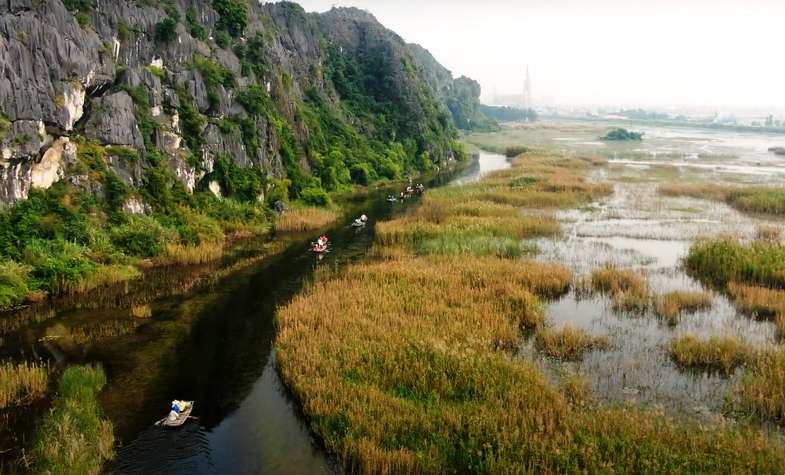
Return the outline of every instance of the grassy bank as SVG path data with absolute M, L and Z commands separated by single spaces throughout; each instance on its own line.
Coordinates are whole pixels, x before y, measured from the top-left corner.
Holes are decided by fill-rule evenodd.
M 98 474 L 101 470 L 102 463 L 113 456 L 114 438 L 112 424 L 102 417 L 102 413 L 98 399 L 98 394 L 107 381 L 101 368 L 86 366 L 73 366 L 66 369 L 60 379 L 56 396 L 50 412 L 46 414 L 40 422 L 36 432 L 32 454 L 35 473 L 50 474 Z
M 578 356 L 586 347 L 599 348 L 603 341 L 587 335 L 565 338 L 566 332 L 548 329 L 542 313 L 542 301 L 563 294 L 572 283 L 571 273 L 559 265 L 510 258 L 469 247 L 458 259 L 446 245 L 432 252 L 421 244 L 442 235 L 521 238 L 513 221 L 498 222 L 487 218 L 528 219 L 530 207 L 570 206 L 607 194 L 609 188 L 582 179 L 593 164 L 584 161 L 525 155 L 516 159 L 514 169 L 493 174 L 478 184 L 429 192 L 420 208 L 399 219 L 379 226 L 377 243 L 368 262 L 352 264 L 337 274 L 323 268 L 309 287 L 278 313 L 277 359 L 283 380 L 301 404 L 311 430 L 345 465 L 348 471 L 366 473 L 556 473 L 777 472 L 785 462 L 784 446 L 759 431 L 739 426 L 708 427 L 667 418 L 658 412 L 628 407 L 606 407 L 589 403 L 585 381 L 575 376 L 558 387 L 549 383 L 538 364 L 515 354 L 525 330 L 536 330 L 543 348 Z M 608 270 L 595 278 L 597 290 L 615 295 L 630 294 L 649 300 L 645 279 L 630 272 Z M 485 219 L 465 226 L 464 217 Z M 565 341 L 590 343 L 566 345 Z

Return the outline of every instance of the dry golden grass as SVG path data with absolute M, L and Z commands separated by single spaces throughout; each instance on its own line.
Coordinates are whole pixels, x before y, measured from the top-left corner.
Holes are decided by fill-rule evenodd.
M 748 370 L 741 382 L 734 389 L 735 396 L 743 409 L 764 419 L 773 421 L 781 425 L 785 424 L 785 348 L 779 346 L 774 349 L 760 352 L 750 361 Z
M 785 290 L 772 289 L 764 287 L 731 282 L 728 286 L 728 293 L 733 299 L 740 311 L 753 317 L 766 318 L 771 318 L 785 313 Z
M 335 222 L 340 216 L 338 212 L 330 209 L 309 207 L 288 210 L 282 215 L 278 217 L 275 223 L 274 228 L 276 232 L 301 232 L 314 230 L 323 228 Z
M 751 355 L 751 351 L 747 345 L 734 336 L 711 337 L 705 340 L 701 340 L 691 335 L 685 335 L 671 339 L 669 350 L 671 357 L 678 366 L 686 368 L 696 368 L 720 371 L 727 374 L 746 362 Z
M 712 183 L 682 184 L 673 183 L 671 184 L 663 184 L 658 187 L 658 192 L 663 195 L 672 197 L 683 196 L 702 199 L 709 199 L 719 201 L 726 201 L 728 194 L 735 188 L 727 186 Z
M 765 224 L 757 225 L 756 232 L 756 239 L 761 241 L 773 243 L 780 243 L 782 236 L 782 228 L 772 225 Z
M 613 307 L 617 312 L 642 313 L 649 309 L 650 301 L 647 282 L 645 276 L 638 272 L 628 269 L 621 269 L 614 267 L 606 267 L 593 271 L 591 275 L 591 287 L 593 291 L 612 297 Z
M 592 397 L 590 385 L 588 380 L 583 374 L 576 372 L 571 372 L 561 379 L 560 389 L 562 393 L 569 402 L 575 405 L 584 406 L 591 402 Z
M 166 247 L 165 259 L 172 263 L 186 265 L 194 265 L 207 263 L 215 261 L 219 259 L 223 256 L 224 246 L 223 242 L 203 242 L 196 246 L 168 243 Z
M 278 312 L 277 362 L 284 382 L 301 404 L 311 430 L 342 463 L 348 473 L 564 473 L 775 472 L 785 463 L 785 450 L 780 442 L 752 429 L 704 427 L 678 422 L 653 412 L 629 408 L 584 407 L 586 384 L 574 381 L 558 390 L 550 385 L 538 365 L 513 355 L 525 328 L 536 329 L 544 323 L 539 299 L 563 294 L 570 286 L 571 273 L 559 265 L 468 255 L 458 259 L 442 255 L 417 255 L 396 223 L 382 231 L 384 246 L 371 251 L 372 262 L 351 264 L 338 274 L 321 268 L 311 285 Z M 558 188 L 585 197 L 598 191 L 574 191 L 582 182 L 568 177 L 592 166 L 589 162 L 523 155 L 511 170 L 495 173 L 478 185 L 437 190 L 425 197 L 443 203 L 432 210 L 417 210 L 403 219 L 437 226 L 457 218 L 514 218 L 510 208 L 525 201 L 507 197 L 533 190 L 530 203 Z M 615 293 L 647 289 L 643 277 L 617 278 L 606 279 Z M 515 180 L 531 174 L 536 180 Z M 561 197 L 549 203 L 572 201 Z M 461 209 L 460 201 L 473 204 Z
M 605 267 L 600 269 L 593 271 L 591 275 L 591 281 L 593 289 L 598 292 L 610 295 L 615 295 L 624 292 L 632 292 L 642 294 L 647 294 L 648 290 L 648 285 L 644 276 L 638 272 L 628 269 L 621 269 L 613 267 Z
M 566 324 L 562 329 L 540 328 L 535 335 L 535 345 L 539 351 L 550 357 L 569 360 L 579 360 L 583 358 L 584 354 L 590 351 L 606 349 L 608 346 L 608 340 L 606 336 L 594 336 L 583 330 Z
M 5 362 L 0 364 L 0 409 L 26 403 L 44 396 L 47 390 L 49 369 L 48 364 L 36 362 L 25 362 L 19 363 Z
M 712 294 L 708 292 L 673 291 L 656 297 L 654 300 L 654 310 L 656 314 L 662 318 L 666 319 L 669 323 L 674 324 L 678 322 L 680 316 L 684 313 L 692 313 L 710 308 L 712 304 Z

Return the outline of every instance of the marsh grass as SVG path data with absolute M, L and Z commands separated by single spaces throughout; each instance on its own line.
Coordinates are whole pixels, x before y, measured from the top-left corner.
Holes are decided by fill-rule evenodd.
M 756 239 L 762 241 L 770 243 L 777 243 L 781 242 L 782 236 L 782 228 L 772 225 L 765 224 L 761 224 L 756 227 Z
M 761 186 L 740 187 L 728 185 L 705 183 L 698 184 L 673 184 L 661 185 L 658 189 L 659 193 L 668 196 L 685 196 L 724 202 L 740 211 L 751 213 L 757 213 L 777 215 L 785 215 L 785 187 Z
M 39 362 L 24 362 L 20 363 L 4 362 L 0 364 L 0 409 L 27 403 L 44 396 L 47 390 L 49 370 L 48 364 Z
M 609 345 L 607 336 L 594 336 L 583 330 L 566 324 L 563 328 L 555 329 L 544 327 L 539 329 L 535 335 L 535 345 L 539 351 L 550 357 L 568 360 L 580 360 L 589 351 L 606 349 Z
M 684 261 L 686 267 L 691 275 L 718 287 L 725 287 L 731 282 L 746 284 L 755 284 L 775 288 L 785 288 L 785 246 L 779 243 L 756 241 L 746 244 L 733 237 L 723 237 L 719 238 L 699 240 L 692 244 Z
M 314 230 L 323 228 L 335 222 L 340 216 L 338 211 L 331 209 L 311 207 L 289 209 L 275 221 L 274 228 L 275 232 L 301 232 Z
M 538 364 L 515 355 L 523 330 L 543 328 L 541 299 L 557 297 L 570 289 L 571 273 L 559 265 L 497 258 L 492 256 L 420 254 L 402 228 L 381 228 L 384 235 L 370 253 L 371 261 L 350 264 L 341 271 L 318 270 L 313 283 L 277 312 L 277 361 L 283 381 L 300 403 L 311 431 L 350 473 L 652 473 L 777 472 L 785 463 L 783 444 L 760 431 L 738 426 L 706 427 L 688 422 L 678 422 L 653 411 L 629 407 L 583 406 L 585 384 L 570 384 L 558 389 L 550 385 Z M 545 202 L 538 197 L 507 199 L 519 193 L 553 194 L 556 174 L 562 188 L 574 187 L 575 180 L 562 179 L 567 172 L 579 175 L 594 166 L 590 161 L 538 158 L 527 154 L 515 160 L 513 169 L 494 173 L 480 184 L 429 192 L 425 198 L 443 202 L 443 207 L 415 211 L 402 219 L 438 226 L 456 217 L 513 217 L 510 208 L 525 202 Z M 616 293 L 648 290 L 643 277 L 625 273 L 600 280 Z M 538 182 L 512 187 L 508 184 L 523 176 L 538 176 Z M 473 204 L 460 209 L 460 201 Z M 559 198 L 548 203 L 573 201 Z
M 671 324 L 677 324 L 682 313 L 692 313 L 710 308 L 712 304 L 712 294 L 708 292 L 674 291 L 655 297 L 653 307 L 656 314 L 667 321 Z
M 732 282 L 728 284 L 728 293 L 735 303 L 741 312 L 755 318 L 774 318 L 778 315 L 785 313 L 785 291 L 752 285 L 748 285 Z
M 751 354 L 750 347 L 734 336 L 717 336 L 702 340 L 690 335 L 684 335 L 670 339 L 669 352 L 671 357 L 677 365 L 683 368 L 693 368 L 719 371 L 725 374 L 729 374 L 748 360 Z
M 212 242 L 208 241 L 195 245 L 185 245 L 177 243 L 172 243 L 166 244 L 165 260 L 168 264 L 191 265 L 203 264 L 215 261 L 221 258 L 224 253 L 224 242 Z
M 733 389 L 740 409 L 751 414 L 781 425 L 785 425 L 785 350 L 781 346 L 769 351 L 761 352 L 751 360 L 747 371 L 740 383 Z
M 621 269 L 611 266 L 607 266 L 592 272 L 590 279 L 591 290 L 611 297 L 612 305 L 614 311 L 638 314 L 644 313 L 649 308 L 651 301 L 648 290 L 648 283 L 644 275 L 631 269 Z
M 32 455 L 36 473 L 65 474 L 98 474 L 101 470 L 102 463 L 113 456 L 114 439 L 112 423 L 103 418 L 98 396 L 101 389 L 107 382 L 101 367 L 81 366 L 71 366 L 65 370 L 59 381 L 58 390 L 51 410 L 44 416 L 36 430 Z

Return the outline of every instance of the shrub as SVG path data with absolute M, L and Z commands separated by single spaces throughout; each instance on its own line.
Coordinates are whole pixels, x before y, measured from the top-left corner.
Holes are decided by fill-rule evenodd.
M 505 149 L 505 155 L 509 158 L 513 158 L 526 153 L 529 151 L 529 148 L 525 146 L 512 146 Z
M 161 43 L 168 43 L 177 39 L 177 22 L 174 18 L 167 17 L 155 25 L 155 41 Z
M 328 206 L 331 202 L 329 196 L 323 189 L 314 187 L 303 189 L 300 196 L 303 202 L 309 205 L 318 206 Z
M 239 37 L 243 32 L 247 25 L 248 19 L 248 6 L 246 0 L 213 0 L 212 5 L 215 10 L 219 15 L 219 19 L 216 26 L 219 30 L 224 30 L 234 37 Z
M 11 261 L 4 261 L 0 263 L 0 309 L 8 308 L 21 302 L 27 296 L 30 291 L 28 287 L 27 282 L 31 269 L 30 267 Z
M 156 256 L 162 253 L 163 249 L 163 232 L 160 224 L 151 218 L 136 216 L 129 216 L 127 222 L 113 229 L 110 235 L 112 241 L 115 246 L 127 255 L 147 258 Z
M 643 133 L 630 131 L 626 129 L 622 128 L 616 128 L 611 130 L 602 137 L 601 136 L 601 140 L 610 141 L 640 141 L 643 137 Z

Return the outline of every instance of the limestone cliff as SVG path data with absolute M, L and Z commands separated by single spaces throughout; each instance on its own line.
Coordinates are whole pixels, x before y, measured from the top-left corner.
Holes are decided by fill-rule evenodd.
M 309 14 L 293 3 L 262 4 L 246 0 L 0 0 L 0 203 L 12 203 L 26 197 L 31 187 L 45 187 L 72 174 L 80 143 L 105 146 L 107 167 L 133 189 L 143 185 L 150 170 L 162 164 L 190 191 L 210 186 L 217 159 L 226 160 L 234 167 L 259 169 L 268 178 L 286 178 L 292 196 L 310 188 L 331 189 L 348 182 L 360 183 L 382 177 L 394 177 L 409 169 L 428 169 L 454 158 L 456 130 L 438 81 L 431 80 L 412 48 L 368 13 L 354 9 L 335 9 L 323 14 Z

